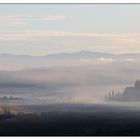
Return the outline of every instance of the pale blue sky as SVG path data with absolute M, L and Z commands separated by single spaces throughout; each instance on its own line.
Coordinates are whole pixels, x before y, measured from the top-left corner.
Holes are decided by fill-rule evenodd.
M 35 55 L 43 55 L 52 53 L 67 52 L 72 52 L 84 50 L 99 51 L 103 51 L 117 53 L 136 52 L 140 52 L 140 4 L 0 4 L 0 53 L 28 54 Z M 47 18 L 45 20 L 42 18 Z

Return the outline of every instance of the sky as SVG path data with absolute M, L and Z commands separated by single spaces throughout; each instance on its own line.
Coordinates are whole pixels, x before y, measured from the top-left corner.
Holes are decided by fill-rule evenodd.
M 133 53 L 140 52 L 140 4 L 0 4 L 0 53 L 25 54 L 38 56 L 56 53 L 69 52 L 76 52 L 84 50 L 94 51 L 99 52 L 124 53 Z

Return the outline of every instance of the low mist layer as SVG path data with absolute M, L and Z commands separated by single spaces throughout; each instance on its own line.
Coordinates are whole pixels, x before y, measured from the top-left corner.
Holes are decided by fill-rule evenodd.
M 132 54 L 118 55 L 97 53 L 87 52 L 82 52 L 78 53 L 70 54 L 49 55 L 51 56 L 46 57 L 48 65 L 44 65 L 44 67 L 39 67 L 38 62 L 35 63 L 36 67 L 31 69 L 27 64 L 25 69 L 24 64 L 25 63 L 20 63 L 24 68 L 23 70 L 18 70 L 12 71 L 13 66 L 8 71 L 4 70 L 5 71 L 0 71 L 0 89 L 1 103 L 6 101 L 2 99 L 7 99 L 10 103 L 26 104 L 30 103 L 31 104 L 36 104 L 57 103 L 68 102 L 79 103 L 77 102 L 84 103 L 91 103 L 104 102 L 104 95 L 109 92 L 113 90 L 117 92 L 123 92 L 127 86 L 133 85 L 134 81 L 138 78 L 140 74 L 139 57 L 140 56 Z M 19 59 L 15 56 L 12 56 L 11 62 L 14 59 L 19 62 L 22 60 L 27 62 L 29 56 L 17 56 L 21 59 Z M 85 57 L 86 59 L 89 57 L 93 59 L 94 57 L 94 61 L 101 57 L 102 54 L 105 58 L 100 59 L 100 63 L 96 61 L 96 63 L 92 63 L 89 61 L 85 61 Z M 82 63 L 73 64 L 72 62 L 75 62 L 75 60 L 79 60 L 83 55 Z M 130 58 L 137 61 L 121 61 L 121 60 L 127 58 Z M 57 63 L 56 59 L 59 59 L 59 62 L 64 62 L 63 65 L 55 65 Z M 54 66 L 49 64 L 50 61 L 51 64 L 51 60 L 55 61 Z M 117 59 L 117 61 L 108 61 L 110 56 L 110 59 Z M 34 61 L 39 59 L 35 57 Z

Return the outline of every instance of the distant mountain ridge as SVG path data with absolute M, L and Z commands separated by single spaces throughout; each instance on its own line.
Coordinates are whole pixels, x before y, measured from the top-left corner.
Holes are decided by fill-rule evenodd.
M 13 58 L 15 57 L 24 58 L 22 57 L 26 58 L 24 57 L 31 58 L 62 58 L 66 57 L 64 58 L 72 57 L 77 58 L 86 57 L 90 58 L 89 57 L 95 58 L 102 57 L 115 57 L 113 58 L 122 57 L 131 57 L 140 58 L 140 53 L 127 53 L 117 54 L 105 52 L 101 52 L 87 51 L 79 51 L 79 52 L 61 53 L 57 53 L 45 55 L 40 56 L 26 55 L 22 54 L 24 55 L 16 54 L 4 53 L 0 54 L 0 57 L 8 57 Z
M 62 53 L 52 54 L 41 56 L 23 55 L 7 54 L 9 53 L 0 54 L 0 70 L 19 70 L 29 68 L 49 67 L 56 66 L 64 66 L 84 64 L 88 62 L 95 61 L 101 61 L 105 62 L 106 61 L 110 62 L 123 61 L 140 61 L 140 53 L 134 53 L 120 54 L 116 54 L 104 52 L 100 52 L 84 51 L 79 51 L 81 52 L 67 53 Z

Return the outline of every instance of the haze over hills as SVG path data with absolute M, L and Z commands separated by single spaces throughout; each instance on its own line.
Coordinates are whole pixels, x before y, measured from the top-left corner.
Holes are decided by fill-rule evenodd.
M 83 57 L 84 58 L 96 58 L 103 57 L 107 58 L 111 57 L 112 58 L 121 59 L 131 57 L 135 58 L 140 59 L 140 53 L 122 53 L 118 54 L 120 53 L 117 54 L 105 52 L 96 52 L 83 50 L 83 51 L 76 52 L 70 53 L 57 53 L 46 55 L 41 56 L 25 55 L 20 55 L 19 53 L 19 55 L 7 53 L 0 54 L 0 57 L 3 58 L 17 58 L 24 59 L 22 58 L 26 59 L 25 58 L 29 59 L 30 57 L 30 59 L 33 58 L 40 59 L 38 58 L 56 59 L 63 59 L 63 58 L 67 59 L 65 58 L 70 59 L 77 59 L 75 58 L 79 59 Z
M 50 98 L 58 101 L 58 97 L 62 101 L 74 101 L 78 102 L 78 100 L 85 102 L 90 102 L 102 100 L 104 99 L 104 94 L 112 90 L 118 91 L 122 91 L 127 86 L 132 85 L 135 80 L 140 76 L 140 57 L 139 53 L 125 54 L 115 54 L 99 52 L 83 51 L 72 53 L 63 53 L 41 56 L 20 55 L 6 54 L 0 54 L 0 96 L 9 95 L 14 95 L 22 97 L 32 97 L 32 96 L 47 100 Z
M 117 54 L 103 52 L 99 52 L 83 51 L 79 51 L 81 52 L 69 53 L 61 53 L 48 55 L 42 56 L 21 55 L 7 54 L 0 54 L 0 70 L 19 70 L 23 69 L 44 67 L 61 66 L 82 65 L 87 64 L 108 63 L 113 62 L 117 63 L 118 61 L 119 63 L 126 62 L 131 62 L 135 63 L 140 61 L 140 55 L 139 53 Z

